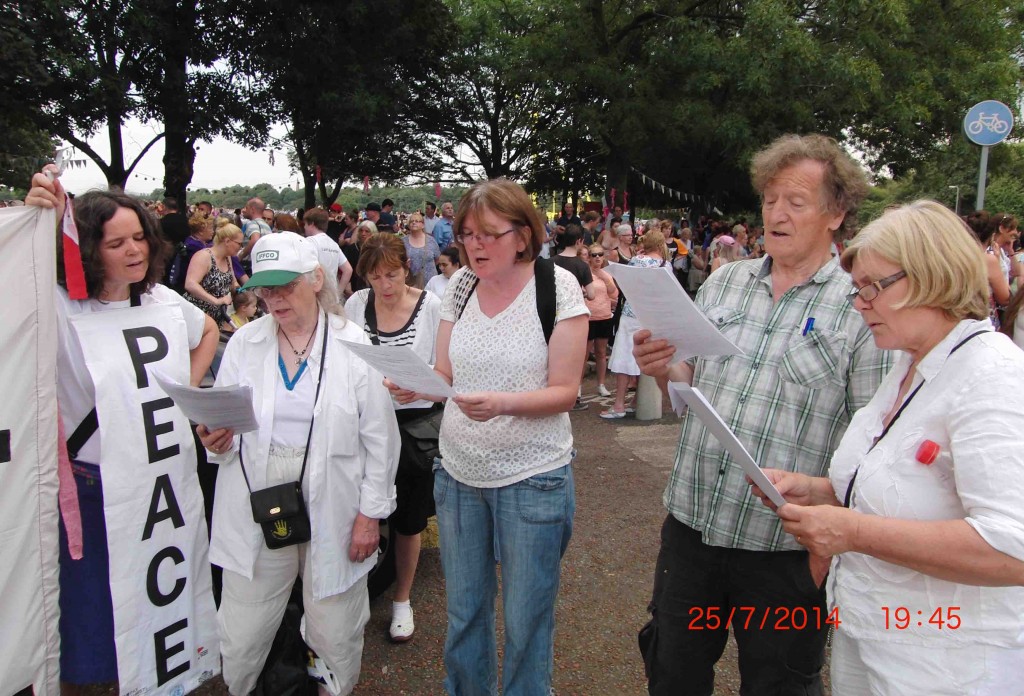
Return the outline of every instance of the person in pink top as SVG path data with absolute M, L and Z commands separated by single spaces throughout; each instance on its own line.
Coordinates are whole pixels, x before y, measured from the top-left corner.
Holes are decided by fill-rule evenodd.
M 588 353 L 592 353 L 595 358 L 599 395 L 607 397 L 612 394 L 605 385 L 608 358 L 607 351 L 608 342 L 612 335 L 614 321 L 613 312 L 618 299 L 619 291 L 617 286 L 609 273 L 602 268 L 606 265 L 606 251 L 601 244 L 594 244 L 581 251 L 581 257 L 588 261 L 594 280 L 593 286 L 594 298 L 586 301 L 587 306 L 591 313 L 590 318 L 588 340 Z

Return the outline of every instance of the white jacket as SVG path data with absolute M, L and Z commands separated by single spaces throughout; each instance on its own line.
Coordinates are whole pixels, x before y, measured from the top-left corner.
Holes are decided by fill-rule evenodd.
M 396 507 L 395 478 L 400 448 L 399 433 L 391 400 L 379 374 L 350 352 L 341 341 L 369 342 L 361 328 L 337 315 L 329 315 L 330 326 L 324 380 L 315 409 L 304 488 L 311 524 L 312 579 L 306 577 L 317 600 L 343 592 L 374 567 L 375 555 L 358 564 L 347 559 L 353 523 L 359 511 L 370 518 L 386 519 Z M 245 434 L 245 465 L 253 491 L 265 488 L 275 408 L 275 380 L 279 380 L 277 322 L 269 315 L 240 328 L 226 347 L 216 385 L 251 385 L 259 431 Z M 221 464 L 217 482 L 210 556 L 211 562 L 251 579 L 258 554 L 267 552 L 261 528 L 253 521 L 248 492 L 238 459 L 238 435 L 231 450 L 218 456 L 208 451 L 209 462 Z M 307 368 L 313 376 L 319 373 L 322 336 L 318 331 Z

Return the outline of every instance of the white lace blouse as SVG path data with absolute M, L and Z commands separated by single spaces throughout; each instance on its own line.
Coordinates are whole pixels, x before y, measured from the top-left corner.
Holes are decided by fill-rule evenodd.
M 459 277 L 468 269 L 461 269 L 452 277 L 442 303 L 441 319 L 454 322 L 449 349 L 454 389 L 458 394 L 485 391 L 522 392 L 544 389 L 548 382 L 548 350 L 536 305 L 536 281 L 527 283 L 519 295 L 505 310 L 490 319 L 481 311 L 476 291 L 471 295 L 461 317 L 456 321 L 455 289 L 459 286 Z M 565 465 L 571 461 L 573 440 L 568 413 L 535 418 L 500 416 L 483 423 L 469 419 L 452 400 L 446 404 L 440 438 L 440 448 L 445 470 L 455 479 L 467 485 L 485 488 L 506 486 Z M 555 323 L 588 313 L 579 283 L 572 274 L 555 266 L 556 306 Z

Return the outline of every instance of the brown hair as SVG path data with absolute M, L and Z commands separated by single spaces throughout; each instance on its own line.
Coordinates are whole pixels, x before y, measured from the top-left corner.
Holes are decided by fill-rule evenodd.
M 397 235 L 390 233 L 375 233 L 362 244 L 355 272 L 364 279 L 371 273 L 379 269 L 408 268 L 408 258 L 404 242 Z
M 321 208 L 313 208 L 304 212 L 303 221 L 304 224 L 312 225 L 321 231 L 326 231 L 328 227 L 329 217 L 328 212 Z
M 870 191 L 865 171 L 833 139 L 819 134 L 803 135 L 783 135 L 753 157 L 750 169 L 753 185 L 758 194 L 762 194 L 767 186 L 782 170 L 806 160 L 821 162 L 825 168 L 822 185 L 824 197 L 824 209 L 833 214 L 846 213 L 836 233 L 840 233 L 854 226 L 857 208 Z
M 526 245 L 526 250 L 517 254 L 517 262 L 531 262 L 537 258 L 542 250 L 545 237 L 543 224 L 536 208 L 523 188 L 503 177 L 479 182 L 466 191 L 460 200 L 453 226 L 453 236 L 457 240 L 462 233 L 462 228 L 467 217 L 471 215 L 476 216 L 482 211 L 487 210 L 511 222 L 522 240 Z M 467 265 L 469 261 L 464 245 L 456 240 L 455 245 L 460 251 L 462 265 Z
M 212 218 L 203 216 L 199 214 L 196 214 L 188 219 L 188 228 L 191 236 L 195 236 L 206 228 L 213 232 L 214 224 L 214 219 Z
M 301 233 L 297 219 L 293 216 L 286 213 L 277 213 L 274 218 L 274 222 L 273 226 L 275 230 L 279 232 L 286 231 Z
M 161 234 L 158 221 L 150 210 L 140 200 L 121 192 L 109 191 L 90 191 L 74 199 L 74 217 L 77 228 L 88 296 L 92 298 L 98 298 L 105 280 L 105 271 L 99 250 L 104 234 L 103 226 L 111 220 L 121 207 L 136 212 L 149 248 L 147 273 L 144 279 L 131 285 L 130 292 L 135 295 L 144 294 L 161 280 L 172 249 Z M 66 280 L 63 261 L 63 245 L 58 238 L 58 282 L 66 289 Z

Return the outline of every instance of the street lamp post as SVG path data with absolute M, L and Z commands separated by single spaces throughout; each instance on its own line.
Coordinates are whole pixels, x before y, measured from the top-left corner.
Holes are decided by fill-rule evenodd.
M 956 194 L 955 203 L 955 214 L 959 216 L 960 214 L 960 185 L 949 185 L 948 188 L 955 189 L 955 196 Z

